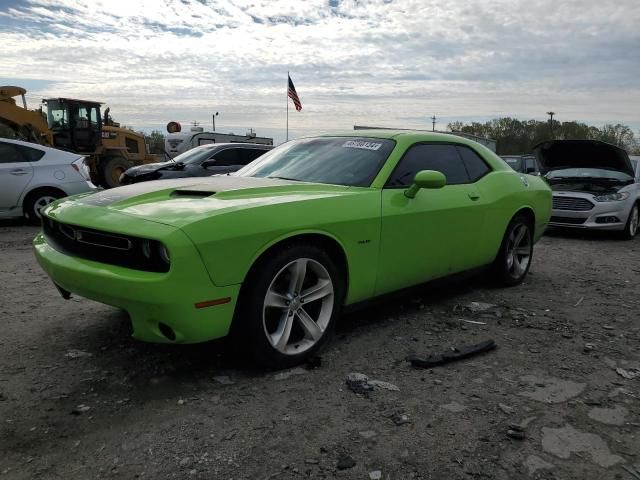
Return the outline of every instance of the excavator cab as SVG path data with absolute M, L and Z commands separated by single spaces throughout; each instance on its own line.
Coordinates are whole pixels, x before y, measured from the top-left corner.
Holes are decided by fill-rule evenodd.
M 57 98 L 43 100 L 47 107 L 47 122 L 53 136 L 54 147 L 81 153 L 90 153 L 95 152 L 101 143 L 102 121 L 100 113 L 100 103 L 88 101 L 64 98 Z

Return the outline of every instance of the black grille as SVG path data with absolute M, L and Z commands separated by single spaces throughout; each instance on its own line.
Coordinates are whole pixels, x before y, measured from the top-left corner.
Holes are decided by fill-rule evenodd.
M 591 210 L 595 205 L 591 202 L 583 198 L 557 196 L 553 196 L 553 209 L 558 210 L 586 211 Z
M 68 255 L 104 263 L 116 265 L 139 270 L 154 272 L 165 272 L 169 271 L 169 265 L 156 254 L 150 254 L 158 248 L 159 242 L 130 236 L 107 232 L 66 224 L 43 217 L 43 232 L 49 244 L 57 250 Z
M 550 222 L 553 223 L 572 224 L 576 225 L 585 223 L 586 219 L 586 218 L 563 217 L 560 216 L 553 216 L 550 218 Z

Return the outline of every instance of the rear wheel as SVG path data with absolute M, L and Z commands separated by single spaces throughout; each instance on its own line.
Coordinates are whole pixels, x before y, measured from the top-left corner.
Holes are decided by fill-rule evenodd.
M 283 368 L 300 363 L 318 351 L 329 339 L 344 298 L 344 282 L 339 270 L 329 255 L 318 247 L 311 245 L 292 245 L 275 253 L 259 264 L 246 283 L 247 287 L 241 296 L 237 319 L 241 328 L 234 328 L 236 340 L 245 343 L 251 355 L 259 364 L 274 368 Z
M 121 156 L 105 157 L 99 162 L 99 166 L 101 185 L 106 188 L 112 188 L 120 185 L 120 177 L 125 171 L 133 166 L 133 164 Z
M 514 286 L 522 283 L 530 267 L 533 253 L 533 235 L 529 219 L 525 215 L 518 214 L 511 221 L 507 229 L 504 237 L 497 257 L 494 262 L 493 269 L 497 279 L 500 283 L 506 286 Z
M 49 204 L 65 196 L 65 195 L 62 191 L 53 189 L 41 189 L 29 193 L 26 197 L 23 203 L 23 211 L 28 222 L 34 225 L 39 225 L 41 222 L 41 209 L 45 207 Z
M 629 240 L 633 239 L 637 233 L 639 227 L 640 221 L 640 213 L 638 203 L 636 203 L 632 208 L 627 221 L 625 228 L 622 233 L 622 238 Z

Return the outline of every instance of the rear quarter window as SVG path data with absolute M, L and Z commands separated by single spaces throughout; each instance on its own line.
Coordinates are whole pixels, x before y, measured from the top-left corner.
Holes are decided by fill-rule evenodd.
M 0 142 L 0 163 L 36 162 L 44 156 L 45 152 L 39 149 L 27 147 L 22 145 Z
M 45 152 L 41 150 L 20 145 L 15 145 L 28 159 L 28 161 L 33 162 L 40 160 L 45 154 Z
M 475 182 L 492 170 L 481 157 L 469 147 L 461 146 L 457 146 L 458 153 L 459 153 L 467 170 L 471 182 Z

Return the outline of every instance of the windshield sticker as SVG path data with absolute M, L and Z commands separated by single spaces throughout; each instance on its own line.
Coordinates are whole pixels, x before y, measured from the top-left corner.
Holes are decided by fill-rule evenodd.
M 375 151 L 379 150 L 383 143 L 378 143 L 366 141 L 355 140 L 351 140 L 345 142 L 342 147 L 345 148 L 354 148 L 371 150 Z

